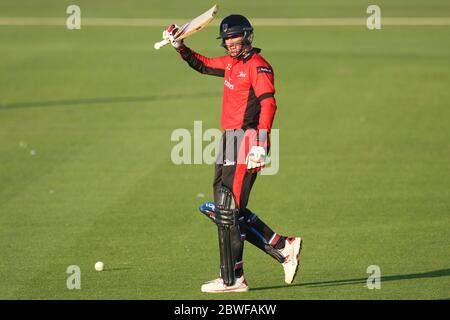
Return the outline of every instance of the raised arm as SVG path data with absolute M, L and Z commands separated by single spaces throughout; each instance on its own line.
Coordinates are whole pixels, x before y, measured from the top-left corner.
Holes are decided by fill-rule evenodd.
M 225 69 L 225 57 L 221 57 L 209 58 L 195 52 L 186 46 L 182 45 L 175 49 L 180 53 L 180 56 L 195 70 L 203 74 L 211 75 L 215 76 L 224 77 Z
M 195 52 L 189 48 L 185 45 L 182 39 L 178 40 L 174 37 L 180 27 L 175 24 L 171 24 L 163 33 L 162 38 L 169 43 L 179 52 L 181 57 L 195 70 L 203 74 L 211 75 L 215 76 L 224 77 L 226 62 L 225 64 L 226 57 L 209 58 Z

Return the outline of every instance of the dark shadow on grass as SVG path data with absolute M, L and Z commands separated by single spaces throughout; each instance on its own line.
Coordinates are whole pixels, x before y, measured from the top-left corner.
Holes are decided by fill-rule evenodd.
M 287 285 L 272 286 L 268 287 L 252 288 L 252 291 L 274 289 L 280 288 L 297 287 L 305 286 L 320 287 L 325 287 L 347 285 L 362 284 L 366 284 L 367 280 L 367 276 L 366 278 L 361 278 L 347 279 L 316 282 L 303 283 Z M 441 269 L 437 270 L 428 272 L 410 274 L 402 275 L 390 275 L 381 277 L 381 283 L 388 281 L 408 280 L 413 279 L 433 278 L 440 277 L 445 277 L 450 276 L 450 269 Z
M 115 271 L 120 271 L 133 269 L 130 267 L 123 267 L 121 268 L 106 268 L 102 271 L 104 272 Z
M 155 95 L 143 96 L 113 97 L 88 98 L 80 99 L 55 100 L 53 101 L 34 101 L 26 102 L 4 103 L 0 103 L 0 110 L 5 109 L 30 108 L 33 107 L 52 107 L 72 105 L 102 104 L 143 102 L 152 101 L 165 101 L 191 99 L 208 98 L 221 96 L 221 93 L 213 92 L 199 92 L 201 93 L 183 94 Z

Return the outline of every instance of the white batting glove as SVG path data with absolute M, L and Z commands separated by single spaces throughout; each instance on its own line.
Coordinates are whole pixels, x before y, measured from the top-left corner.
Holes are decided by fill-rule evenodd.
M 175 24 L 171 24 L 165 31 L 164 29 L 162 36 L 163 40 L 168 40 L 174 48 L 178 48 L 183 45 L 183 40 L 175 40 L 174 35 L 175 37 L 175 35 L 179 29 L 179 26 Z
M 261 146 L 253 146 L 247 156 L 246 162 L 247 164 L 247 170 L 250 170 L 255 171 L 255 169 L 261 169 L 265 166 L 266 154 L 265 148 Z

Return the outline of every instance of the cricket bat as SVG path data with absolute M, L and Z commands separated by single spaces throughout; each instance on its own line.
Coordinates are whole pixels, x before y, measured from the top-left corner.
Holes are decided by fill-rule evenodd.
M 214 18 L 218 10 L 218 6 L 214 5 L 213 7 L 199 16 L 190 21 L 186 23 L 181 27 L 173 37 L 177 40 L 181 40 L 194 34 L 201 30 L 209 24 Z M 169 44 L 169 40 L 163 40 L 154 44 L 154 48 L 157 50 L 166 45 Z

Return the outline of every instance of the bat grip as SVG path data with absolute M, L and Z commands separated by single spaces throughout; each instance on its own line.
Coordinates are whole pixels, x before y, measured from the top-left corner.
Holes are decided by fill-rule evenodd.
M 162 47 L 170 43 L 170 41 L 166 39 L 159 42 L 157 42 L 154 44 L 154 48 L 157 50 L 158 50 Z

